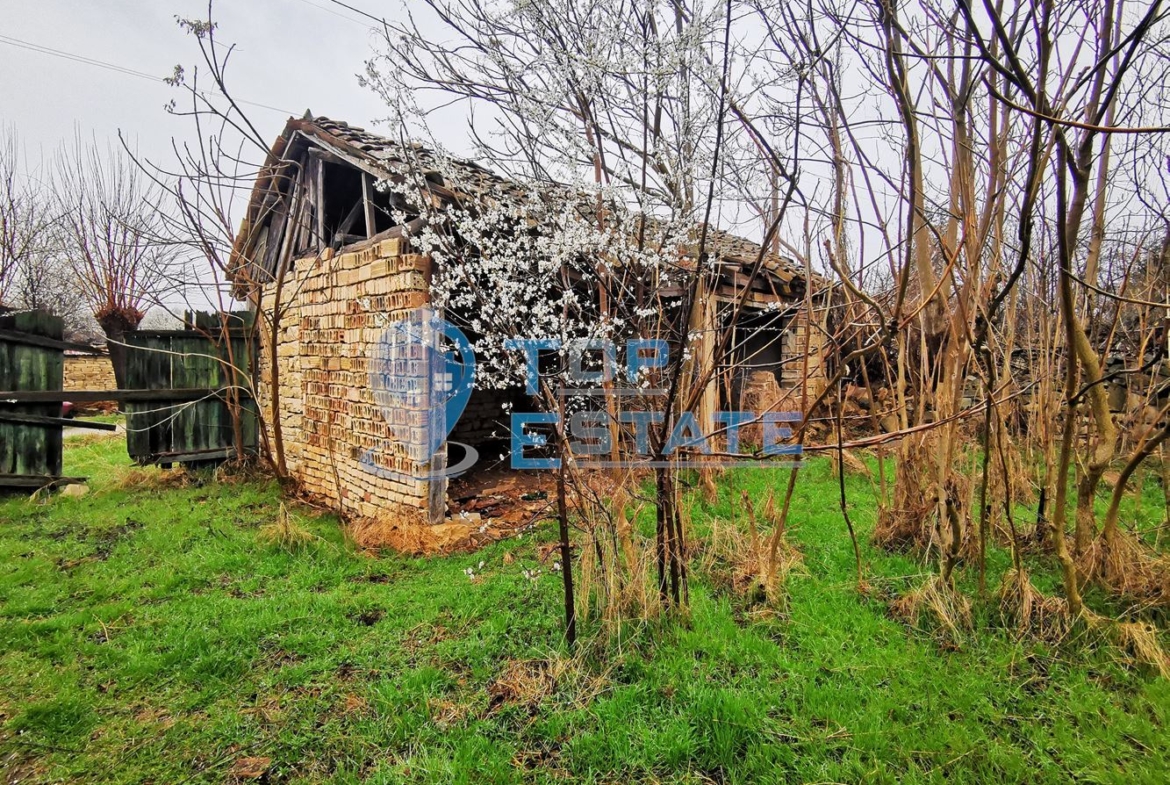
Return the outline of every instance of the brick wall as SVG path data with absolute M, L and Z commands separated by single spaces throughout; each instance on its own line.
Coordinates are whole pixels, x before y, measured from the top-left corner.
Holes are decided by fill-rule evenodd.
M 361 517 L 403 516 L 422 521 L 431 489 L 429 482 L 412 478 L 427 473 L 430 451 L 426 436 L 430 374 L 419 356 L 389 351 L 383 339 L 389 327 L 428 302 L 429 256 L 409 253 L 403 241 L 393 238 L 350 253 L 297 260 L 286 276 L 282 291 L 283 314 L 275 347 L 269 345 L 269 330 L 262 327 L 262 349 L 259 360 L 259 401 L 271 440 L 272 426 L 270 371 L 273 356 L 279 365 L 279 415 L 287 467 L 306 491 Z M 501 405 L 516 398 L 516 392 L 475 389 L 451 439 L 474 445 L 495 438 L 508 438 L 507 418 Z M 822 332 L 815 327 L 807 336 L 800 314 L 783 336 L 784 357 L 797 358 L 809 350 L 810 392 L 814 395 L 823 383 Z M 801 362 L 791 360 L 784 365 L 780 387 L 798 386 Z M 273 311 L 274 287 L 269 284 L 259 302 L 266 315 Z
M 389 352 L 381 340 L 388 326 L 428 302 L 429 256 L 406 253 L 403 240 L 390 239 L 358 251 L 320 259 L 298 259 L 285 278 L 282 294 L 284 313 L 274 354 L 279 365 L 279 414 L 288 469 L 306 490 L 362 517 L 419 516 L 426 506 L 430 484 L 411 477 L 425 473 L 430 451 L 425 438 L 427 379 L 426 363 L 416 355 Z M 260 361 L 260 402 L 271 437 L 270 363 L 273 353 L 265 332 Z M 260 304 L 266 314 L 272 313 L 274 292 L 271 284 L 264 293 Z M 382 396 L 376 396 L 372 374 L 379 374 Z
M 528 406 L 527 399 L 519 390 L 476 389 L 472 393 L 465 409 L 456 426 L 450 436 L 451 440 L 472 445 L 477 445 L 494 440 L 506 440 L 510 438 L 510 415 L 505 412 L 505 403 L 515 403 L 519 399 L 521 403 L 517 410 L 522 411 Z
M 782 355 L 784 359 L 781 374 L 780 387 L 789 390 L 797 390 L 801 389 L 804 370 L 803 356 L 808 353 L 808 393 L 812 398 L 820 394 L 826 382 L 824 362 L 825 341 L 822 321 L 826 309 L 814 307 L 810 326 L 806 324 L 805 309 L 803 305 L 792 318 L 783 334 L 782 343 Z
M 64 390 L 109 390 L 116 389 L 114 374 L 110 358 L 106 355 L 66 355 L 64 359 Z

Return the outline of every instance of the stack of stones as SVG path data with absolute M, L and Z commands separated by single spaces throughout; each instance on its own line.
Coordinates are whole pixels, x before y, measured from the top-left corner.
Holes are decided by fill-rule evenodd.
M 63 381 L 63 391 L 92 391 L 117 389 L 112 363 L 108 354 L 77 354 L 67 352 L 64 358 Z M 78 403 L 74 412 L 80 413 L 113 412 L 119 408 L 116 400 Z

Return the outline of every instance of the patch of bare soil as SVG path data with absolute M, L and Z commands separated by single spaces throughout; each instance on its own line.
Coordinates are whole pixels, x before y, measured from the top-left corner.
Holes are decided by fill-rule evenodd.
M 354 542 L 360 547 L 372 549 L 388 548 L 404 554 L 420 555 L 448 554 L 473 550 L 478 547 L 475 537 L 479 534 L 478 527 L 470 524 L 454 522 L 430 525 L 420 521 L 402 518 L 388 519 L 358 519 L 350 524 L 350 532 Z
M 267 782 L 269 778 L 269 771 L 272 761 L 271 757 L 240 757 L 233 765 L 228 774 L 228 782 L 235 782 L 258 781 Z
M 354 521 L 351 525 L 351 534 L 356 544 L 366 548 L 389 548 L 409 555 L 433 555 L 473 551 L 487 544 L 516 535 L 531 528 L 552 509 L 554 497 L 553 478 L 547 475 L 501 469 L 476 473 L 453 481 L 449 489 L 449 516 L 442 524 L 426 524 L 421 509 L 417 516 L 399 515 L 392 518 Z
M 526 526 L 534 523 L 551 508 L 555 497 L 554 477 L 550 473 L 520 472 L 502 468 L 466 475 L 452 482 L 449 492 L 452 519 L 466 518 L 475 514 L 506 526 Z

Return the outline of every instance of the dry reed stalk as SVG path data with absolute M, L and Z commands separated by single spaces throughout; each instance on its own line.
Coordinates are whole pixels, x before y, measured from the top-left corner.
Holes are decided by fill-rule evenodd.
M 697 566 L 718 583 L 728 588 L 734 596 L 747 598 L 751 605 L 767 605 L 782 612 L 786 610 L 787 600 L 786 584 L 788 576 L 803 562 L 802 554 L 789 542 L 784 531 L 776 532 L 779 516 L 774 507 L 772 493 L 764 504 L 763 517 L 774 529 L 766 536 L 760 536 L 759 525 L 751 499 L 745 492 L 742 497 L 748 523 L 747 532 L 732 522 L 725 522 L 715 518 L 712 522 L 710 535 L 699 553 Z M 772 564 L 773 545 L 775 556 Z
M 889 551 L 901 552 L 927 549 L 932 542 L 931 527 L 927 524 L 936 505 L 936 493 L 931 489 L 930 466 L 930 453 L 924 439 L 915 437 L 915 444 L 905 446 L 899 458 L 897 480 L 895 484 L 893 505 L 881 508 L 872 536 L 874 544 Z
M 576 589 L 578 618 L 583 621 L 591 617 L 598 620 L 603 631 L 616 634 L 620 633 L 623 622 L 634 620 L 645 621 L 655 616 L 659 609 L 653 577 L 653 550 L 638 533 L 633 524 L 641 510 L 641 506 L 631 511 L 628 507 L 629 492 L 621 485 L 614 489 L 608 489 L 605 495 L 577 493 L 573 502 L 579 517 L 578 523 L 584 535 L 580 543 L 579 581 Z

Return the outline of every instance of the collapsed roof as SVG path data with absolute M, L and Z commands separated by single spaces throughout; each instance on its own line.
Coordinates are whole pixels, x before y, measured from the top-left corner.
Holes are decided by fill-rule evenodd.
M 290 119 L 271 149 L 255 185 L 232 252 L 228 273 L 237 283 L 269 281 L 280 264 L 331 248 L 339 250 L 405 234 L 419 227 L 399 225 L 393 216 L 405 211 L 397 196 L 374 187 L 381 180 L 402 181 L 406 172 L 422 175 L 426 193 L 422 196 L 434 206 L 492 201 L 522 203 L 531 195 L 525 186 L 496 174 L 471 161 L 446 158 L 418 144 L 399 142 L 323 116 Z M 757 307 L 804 298 L 806 287 L 806 273 L 795 262 L 762 250 L 759 244 L 708 226 L 704 248 L 716 264 L 719 277 L 716 293 L 720 300 L 737 299 L 750 286 L 744 304 Z M 696 226 L 690 246 L 681 249 L 683 260 L 697 255 L 701 226 Z M 814 293 L 823 290 L 828 282 L 814 273 L 810 280 Z

